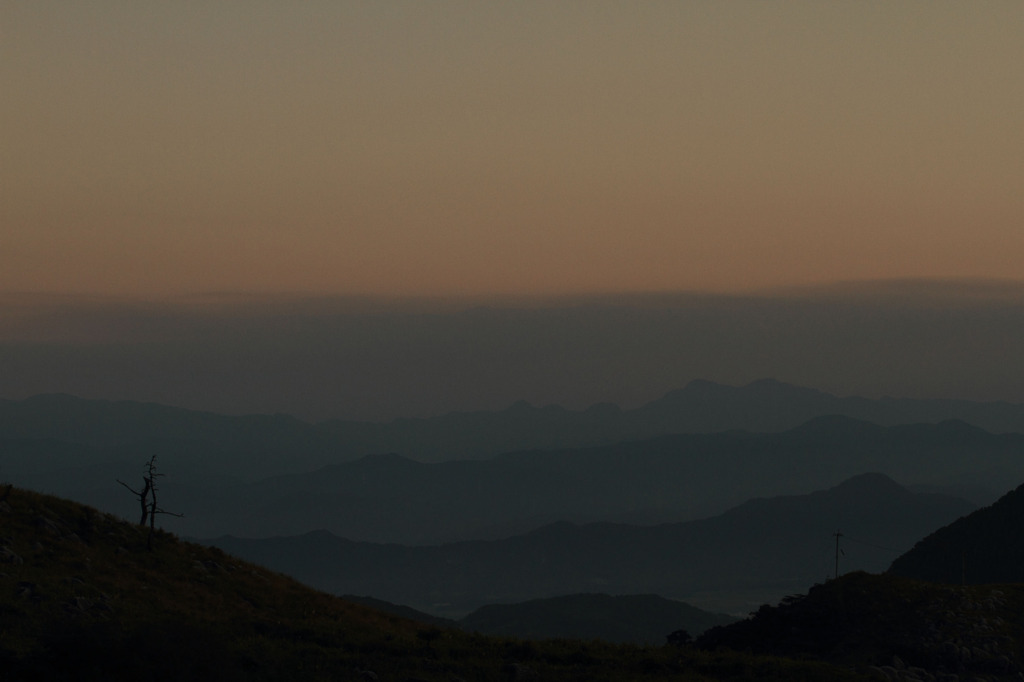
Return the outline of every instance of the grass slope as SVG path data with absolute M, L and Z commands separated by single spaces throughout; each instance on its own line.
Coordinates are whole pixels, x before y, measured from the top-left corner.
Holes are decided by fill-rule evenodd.
M 6 680 L 361 680 L 437 681 L 574 680 L 830 680 L 859 679 L 853 672 L 821 663 L 727 653 L 708 653 L 689 648 L 614 645 L 598 641 L 556 640 L 533 642 L 489 637 L 422 624 L 322 593 L 214 549 L 184 542 L 160 532 L 147 552 L 145 530 L 80 504 L 19 489 L 0 491 L 0 675 Z

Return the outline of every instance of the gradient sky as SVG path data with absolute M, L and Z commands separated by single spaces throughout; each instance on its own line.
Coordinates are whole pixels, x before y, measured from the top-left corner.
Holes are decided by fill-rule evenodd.
M 504 2 L 135 2 L 0 2 L 0 291 L 161 296 L 206 292 L 474 295 L 686 290 L 730 292 L 843 280 L 930 277 L 1020 278 L 1024 245 L 1024 2 Z

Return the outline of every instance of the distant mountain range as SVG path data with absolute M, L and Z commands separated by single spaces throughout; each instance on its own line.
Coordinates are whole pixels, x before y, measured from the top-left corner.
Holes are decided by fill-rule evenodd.
M 710 433 L 734 430 L 762 433 L 787 431 L 817 416 L 840 415 L 885 426 L 957 419 L 994 433 L 1024 432 L 1024 405 L 996 402 L 845 397 L 765 379 L 739 388 L 698 380 L 639 408 L 626 411 L 613 404 L 598 404 L 579 412 L 555 406 L 537 407 L 521 402 L 499 412 L 459 412 L 427 419 L 399 419 L 386 423 L 333 420 L 313 425 L 286 415 L 227 416 L 147 403 L 82 399 L 60 394 L 42 395 L 18 401 L 0 400 L 0 441 L 56 441 L 90 446 L 107 458 L 131 458 L 154 448 L 175 460 L 174 465 L 201 467 L 204 474 L 249 480 L 282 473 L 299 472 L 376 453 L 396 453 L 423 462 L 486 458 L 505 452 L 533 449 L 560 449 L 601 445 L 678 433 Z M 215 462 L 208 461 L 211 453 L 218 454 Z
M 829 490 L 807 495 L 752 500 L 716 517 L 686 523 L 640 526 L 607 523 L 578 525 L 562 522 L 504 540 L 467 542 L 421 547 L 352 542 L 322 530 L 293 537 L 246 539 L 227 536 L 209 542 L 226 551 L 293 576 L 310 585 L 335 593 L 368 595 L 438 615 L 457 618 L 483 605 L 550 597 L 583 592 L 601 592 L 615 595 L 652 593 L 718 611 L 741 610 L 822 581 L 834 570 L 834 532 L 843 531 L 842 570 L 884 570 L 895 556 L 929 532 L 974 509 L 968 502 L 942 495 L 912 493 L 880 474 L 861 475 Z M 754 603 L 724 605 L 725 596 L 745 592 L 756 596 Z
M 714 515 L 754 497 L 792 494 L 828 487 L 861 473 L 875 471 L 921 489 L 948 492 L 982 505 L 996 498 L 1007 486 L 1024 479 L 1024 434 L 994 435 L 959 422 L 882 427 L 841 417 L 822 417 L 784 433 L 754 434 L 742 432 L 674 435 L 601 447 L 510 453 L 487 460 L 423 464 L 395 455 L 373 456 L 307 473 L 269 479 L 229 490 L 215 498 L 189 503 L 208 528 L 223 527 L 233 534 L 251 536 L 294 535 L 320 528 L 351 540 L 422 545 L 468 539 L 499 539 L 557 521 L 580 523 L 600 521 L 647 524 L 689 520 Z
M 674 434 L 610 445 L 549 451 L 535 450 L 508 453 L 485 460 L 456 460 L 427 465 L 395 454 L 369 456 L 304 472 L 247 481 L 232 478 L 227 467 L 259 469 L 267 451 L 250 451 L 232 441 L 157 440 L 110 447 L 45 439 L 0 440 L 4 477 L 19 485 L 79 500 L 127 518 L 135 516 L 134 501 L 114 480 L 136 480 L 147 457 L 157 454 L 163 505 L 186 517 L 162 519 L 169 530 L 194 537 L 295 535 L 321 529 L 351 540 L 419 545 L 514 536 L 556 521 L 650 524 L 691 520 L 720 513 L 751 498 L 791 494 L 833 486 L 851 476 L 874 470 L 921 491 L 945 492 L 985 505 L 1024 479 L 1024 434 L 992 434 L 960 421 L 884 427 L 844 417 L 824 415 L 786 432 L 755 434 L 736 430 L 712 434 Z M 300 460 L 309 453 L 296 441 L 295 460 Z

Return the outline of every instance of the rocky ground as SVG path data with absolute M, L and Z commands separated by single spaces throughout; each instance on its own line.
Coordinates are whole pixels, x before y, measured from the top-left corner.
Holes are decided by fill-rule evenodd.
M 710 649 L 728 648 L 759 654 L 809 657 L 840 664 L 865 663 L 884 679 L 905 681 L 1024 680 L 1021 645 L 1024 636 L 1024 585 L 954 586 L 931 584 L 885 575 L 854 573 L 812 588 L 807 595 L 789 597 L 777 606 L 764 606 L 749 620 L 709 631 L 696 641 L 699 647 Z

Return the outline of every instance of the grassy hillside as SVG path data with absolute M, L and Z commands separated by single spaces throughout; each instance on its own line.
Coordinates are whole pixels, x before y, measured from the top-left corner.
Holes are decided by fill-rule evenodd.
M 399 680 L 444 681 L 563 680 L 829 680 L 860 679 L 852 672 L 820 663 L 728 653 L 707 653 L 688 648 L 618 646 L 596 641 L 553 640 L 534 642 L 487 637 L 410 621 L 307 588 L 296 582 L 210 548 L 179 541 L 169 534 L 158 533 L 151 552 L 146 550 L 146 531 L 92 508 L 15 488 L 0 503 L 0 673 L 5 680 Z

